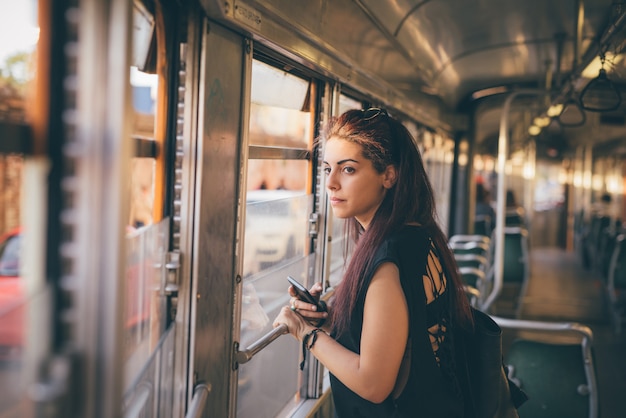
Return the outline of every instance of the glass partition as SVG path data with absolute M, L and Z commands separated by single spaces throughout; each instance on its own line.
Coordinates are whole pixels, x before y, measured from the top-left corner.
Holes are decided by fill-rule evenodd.
M 169 226 L 169 217 L 156 224 L 145 227 L 128 235 L 127 240 L 127 256 L 124 321 L 125 329 L 124 348 L 125 362 L 125 390 L 132 386 L 143 368 L 147 367 L 150 360 L 165 330 L 166 322 L 166 299 L 162 290 L 165 282 L 165 260 L 167 249 Z

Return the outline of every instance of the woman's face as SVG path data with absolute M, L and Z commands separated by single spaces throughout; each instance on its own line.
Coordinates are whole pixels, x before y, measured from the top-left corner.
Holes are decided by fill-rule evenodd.
M 360 224 L 366 229 L 385 196 L 387 189 L 393 186 L 396 172 L 393 166 L 388 166 L 384 173 L 378 173 L 374 168 L 371 161 L 364 157 L 360 145 L 332 136 L 326 143 L 323 162 L 324 170 L 327 176 L 326 184 L 334 214 L 340 218 L 355 217 Z

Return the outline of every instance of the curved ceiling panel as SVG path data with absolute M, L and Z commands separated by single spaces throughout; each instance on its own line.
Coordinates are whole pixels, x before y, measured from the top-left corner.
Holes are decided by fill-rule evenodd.
M 497 137 L 503 93 L 524 87 L 544 89 L 549 85 L 560 100 L 576 98 L 589 80 L 599 74 L 599 66 L 588 76 L 581 77 L 582 69 L 603 51 L 607 53 L 606 69 L 609 78 L 623 90 L 626 85 L 626 60 L 621 57 L 626 48 L 626 7 L 617 0 L 314 0 L 307 1 L 276 0 L 239 0 L 235 2 L 253 8 L 261 23 L 248 28 L 261 39 L 279 44 L 287 51 L 304 62 L 315 62 L 320 69 L 364 92 L 397 107 L 420 122 L 448 130 L 462 130 L 477 126 L 476 141 Z M 527 119 L 545 110 L 546 102 L 535 99 L 535 104 L 516 101 L 514 112 Z M 588 114 L 587 121 L 603 128 L 607 122 Z M 578 135 L 566 128 L 564 132 L 576 141 L 588 138 L 587 134 Z M 217 0 L 200 0 L 211 5 L 207 10 L 222 7 L 224 3 Z M 616 134 L 607 129 L 605 135 L 608 139 Z M 468 124 L 468 118 L 474 118 L 474 124 Z M 523 125 L 528 121 L 520 119 L 518 124 Z
M 465 94 L 488 86 L 522 82 L 542 83 L 548 71 L 563 73 L 573 70 L 578 12 L 578 0 L 531 0 L 512 2 L 497 0 L 411 0 L 357 0 L 380 28 L 396 39 L 408 58 L 413 61 L 427 92 L 441 96 L 448 105 L 454 108 Z M 583 54 L 591 39 L 598 36 L 608 22 L 611 0 L 584 2 L 585 18 L 581 37 L 586 41 L 578 47 L 579 54 Z M 557 62 L 561 62 L 559 68 L 555 68 Z

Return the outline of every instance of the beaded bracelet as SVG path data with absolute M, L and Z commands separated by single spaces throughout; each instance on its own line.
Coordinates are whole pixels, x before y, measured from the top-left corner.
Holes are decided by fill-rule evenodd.
M 320 328 L 315 328 L 304 336 L 302 342 L 302 360 L 300 364 L 300 370 L 303 370 L 306 359 L 306 354 L 307 350 L 311 350 L 313 347 L 317 339 L 317 334 L 320 332 L 325 332 Z

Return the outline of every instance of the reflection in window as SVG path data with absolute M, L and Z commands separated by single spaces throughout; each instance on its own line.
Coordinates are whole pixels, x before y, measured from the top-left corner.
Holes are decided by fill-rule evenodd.
M 30 85 L 34 78 L 35 64 L 36 57 L 35 50 L 39 35 L 39 29 L 36 22 L 37 10 L 37 1 L 27 0 L 17 2 L 4 1 L 0 5 L 0 121 L 22 122 L 26 120 L 25 109 L 25 103 Z
M 153 223 L 155 159 L 135 157 L 132 161 L 131 168 L 131 191 L 129 224 L 131 228 L 140 228 Z M 131 67 L 131 80 L 133 99 L 133 115 L 132 138 L 153 141 L 155 136 L 155 102 L 158 80 L 158 76 L 154 74 L 148 74 L 140 71 L 135 67 Z

